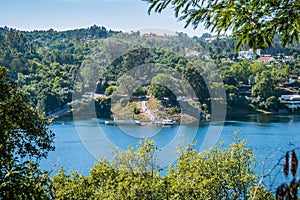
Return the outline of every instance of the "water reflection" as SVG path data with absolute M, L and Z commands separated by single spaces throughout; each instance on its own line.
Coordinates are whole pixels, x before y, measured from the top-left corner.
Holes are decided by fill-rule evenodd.
M 227 121 L 233 120 L 240 121 L 248 122 L 263 123 L 288 123 L 299 122 L 300 120 L 300 115 L 282 114 L 284 115 L 275 115 L 257 114 L 251 114 L 249 115 L 236 115 L 228 116 L 226 120 Z

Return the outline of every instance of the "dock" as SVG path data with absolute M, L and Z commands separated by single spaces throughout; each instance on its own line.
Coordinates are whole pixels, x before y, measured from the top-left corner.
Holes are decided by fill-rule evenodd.
M 110 125 L 136 125 L 140 126 L 141 124 L 142 123 L 138 120 L 107 120 L 103 122 L 105 123 L 103 124 Z
M 105 123 L 103 124 L 108 125 L 135 125 L 139 126 L 156 125 L 165 127 L 169 127 L 175 125 L 176 123 L 175 121 L 169 120 L 158 121 L 154 120 L 107 120 L 103 122 Z

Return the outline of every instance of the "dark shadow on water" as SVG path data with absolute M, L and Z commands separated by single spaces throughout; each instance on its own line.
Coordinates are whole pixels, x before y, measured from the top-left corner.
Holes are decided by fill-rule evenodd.
M 298 114 L 276 114 L 272 115 L 262 114 L 251 114 L 247 115 L 232 115 L 227 117 L 226 122 L 233 120 L 233 121 L 246 122 L 264 123 L 284 123 L 299 122 L 300 120 L 300 115 Z

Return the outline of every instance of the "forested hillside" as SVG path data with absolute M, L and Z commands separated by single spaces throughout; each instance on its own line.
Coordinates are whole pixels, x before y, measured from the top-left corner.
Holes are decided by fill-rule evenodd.
M 0 50 L 1 52 L 0 65 L 8 68 L 12 77 L 23 89 L 29 96 L 33 105 L 38 107 L 39 110 L 49 112 L 61 107 L 71 101 L 71 95 L 76 71 L 85 57 L 91 50 L 89 46 L 88 40 L 94 40 L 104 38 L 111 36 L 114 32 L 108 31 L 103 27 L 94 26 L 87 29 L 81 29 L 69 31 L 59 32 L 53 30 L 43 31 L 37 31 L 27 32 L 10 29 L 6 27 L 0 29 Z
M 291 44 L 283 49 L 281 39 L 276 36 L 274 45 L 268 49 L 264 49 L 260 55 L 256 55 L 250 60 L 242 59 L 234 49 L 236 42 L 227 36 L 217 38 L 205 33 L 202 37 L 190 37 L 182 33 L 178 33 L 174 36 L 149 34 L 142 34 L 138 32 L 124 33 L 113 31 L 95 25 L 91 27 L 65 31 L 56 31 L 51 29 L 46 31 L 22 31 L 11 29 L 7 27 L 0 28 L 0 66 L 4 66 L 9 70 L 11 79 L 15 80 L 18 84 L 29 97 L 33 106 L 38 108 L 39 112 L 49 113 L 62 108 L 72 101 L 72 95 L 75 89 L 82 93 L 89 92 L 104 94 L 107 88 L 119 85 L 118 80 L 129 71 L 146 64 L 156 64 L 157 68 L 173 69 L 170 71 L 164 71 L 159 73 L 171 74 L 178 74 L 189 82 L 200 104 L 200 108 L 210 110 L 210 97 L 209 90 L 220 87 L 216 77 L 220 77 L 223 81 L 227 96 L 227 102 L 229 110 L 253 110 L 258 108 L 268 110 L 277 111 L 282 108 L 277 99 L 282 94 L 290 93 L 288 89 L 278 87 L 288 82 L 292 74 L 297 78 L 300 74 L 300 52 L 299 44 Z M 256 61 L 263 53 L 274 57 L 276 61 L 269 63 Z M 146 77 L 138 83 L 143 87 L 151 86 L 154 88 L 155 83 L 150 81 L 142 82 L 148 78 Z M 298 91 L 299 82 L 295 81 L 289 86 L 294 88 L 294 92 Z M 87 77 L 79 84 L 74 82 L 77 77 Z M 168 96 L 167 93 L 157 94 L 156 97 Z M 241 50 L 249 50 L 245 45 Z M 282 60 L 288 55 L 289 60 Z M 212 81 L 208 87 L 207 80 Z M 174 102 L 174 107 L 179 105 Z

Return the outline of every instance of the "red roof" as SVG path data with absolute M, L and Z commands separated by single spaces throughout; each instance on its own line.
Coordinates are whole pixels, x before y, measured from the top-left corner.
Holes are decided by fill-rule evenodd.
M 257 59 L 260 61 L 264 61 L 267 62 L 274 59 L 273 57 L 269 56 L 263 56 Z

